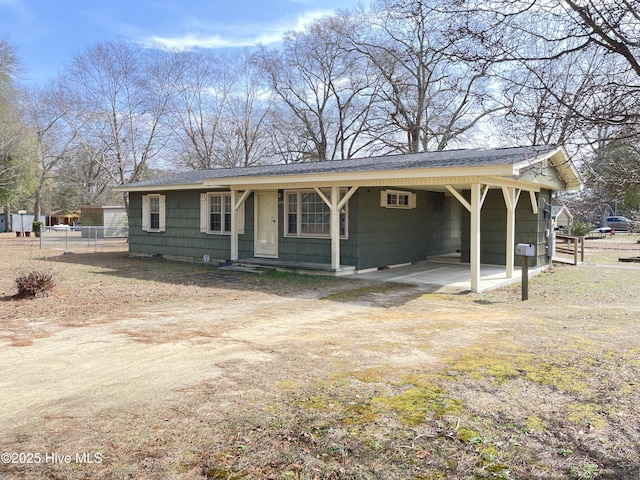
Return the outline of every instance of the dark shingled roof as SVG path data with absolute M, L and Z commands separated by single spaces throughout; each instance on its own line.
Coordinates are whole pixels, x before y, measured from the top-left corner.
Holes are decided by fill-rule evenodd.
M 496 149 L 467 149 L 392 155 L 342 160 L 258 166 L 239 168 L 224 168 L 189 171 L 126 185 L 130 187 L 158 187 L 172 185 L 197 185 L 208 179 L 242 178 L 306 174 L 352 172 L 433 168 L 490 166 L 495 165 L 511 165 L 554 152 L 555 147 L 545 146 L 531 146 Z

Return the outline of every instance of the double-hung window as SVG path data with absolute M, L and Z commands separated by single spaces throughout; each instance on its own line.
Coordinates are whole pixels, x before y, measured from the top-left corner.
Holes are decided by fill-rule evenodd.
M 231 219 L 232 209 L 231 194 L 227 192 L 217 192 L 215 193 L 203 193 L 201 196 L 201 232 L 211 234 L 231 234 Z M 244 203 L 238 210 L 238 233 L 244 233 Z
M 166 228 L 166 203 L 164 195 L 154 194 L 151 194 L 142 196 L 142 230 L 149 232 L 164 232 Z
M 330 223 L 331 213 L 329 207 L 315 190 L 301 190 L 297 191 L 287 191 L 285 194 L 286 203 L 285 208 L 287 218 L 285 236 L 292 237 L 304 237 L 327 238 L 331 236 L 331 228 Z M 340 212 L 340 234 L 341 238 L 347 238 L 347 205 L 345 205 Z M 330 199 L 330 191 L 322 191 L 326 197 Z M 342 197 L 347 191 L 340 191 Z

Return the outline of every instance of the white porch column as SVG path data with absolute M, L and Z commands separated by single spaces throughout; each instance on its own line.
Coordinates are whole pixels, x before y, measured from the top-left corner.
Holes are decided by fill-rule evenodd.
M 471 291 L 475 293 L 479 291 L 480 273 L 480 248 L 481 244 L 480 233 L 480 217 L 482 204 L 481 187 L 479 183 L 471 184 L 471 191 L 470 212 L 471 216 L 470 229 L 470 256 L 471 278 Z
M 230 247 L 230 260 L 238 260 L 238 245 L 239 217 L 238 213 L 240 208 L 244 203 L 247 197 L 250 195 L 251 191 L 249 190 L 244 191 L 241 197 L 237 200 L 237 191 L 232 189 L 230 193 L 231 197 L 231 224 Z
M 515 213 L 521 190 L 514 187 L 502 187 L 503 195 L 507 210 L 507 221 L 506 244 L 506 274 L 507 278 L 513 278 L 514 264 L 515 234 Z
M 230 261 L 238 260 L 238 218 L 237 211 L 235 207 L 236 203 L 237 191 L 231 189 L 231 225 L 230 248 Z
M 483 204 L 489 189 L 489 185 L 483 185 L 479 183 L 471 184 L 471 198 L 469 203 L 463 196 L 463 195 L 450 185 L 445 185 L 445 188 L 460 201 L 463 206 L 469 211 L 471 216 L 470 233 L 470 256 L 471 278 L 471 292 L 478 292 L 480 279 L 480 215 Z
M 348 201 L 358 189 L 358 187 L 351 187 L 346 193 L 344 197 L 340 200 L 340 186 L 331 186 L 331 199 L 326 197 L 320 188 L 315 187 L 316 192 L 330 209 L 330 224 L 331 246 L 331 268 L 335 271 L 339 270 L 340 266 L 340 212 L 345 206 Z
M 331 217 L 330 215 L 331 247 L 331 266 L 332 270 L 337 271 L 340 267 L 340 212 L 338 206 L 340 198 L 340 188 L 334 185 L 331 189 L 330 207 Z

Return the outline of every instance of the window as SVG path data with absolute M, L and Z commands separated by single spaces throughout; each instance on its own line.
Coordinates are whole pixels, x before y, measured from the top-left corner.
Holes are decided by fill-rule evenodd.
M 151 194 L 142 196 L 142 230 L 149 232 L 164 232 L 166 229 L 166 203 L 164 195 L 154 194 Z
M 201 194 L 201 232 L 211 234 L 231 234 L 231 215 L 232 205 L 230 193 L 222 192 L 224 193 L 205 193 Z M 244 233 L 244 202 L 238 210 L 238 233 Z
M 150 219 L 149 230 L 159 230 L 160 226 L 160 198 L 155 196 L 149 198 L 149 203 Z
M 387 208 L 407 209 L 416 208 L 417 204 L 416 194 L 404 191 L 384 190 L 381 193 L 381 197 L 380 206 Z
M 303 190 L 299 191 L 288 191 L 286 194 L 286 201 L 285 210 L 287 218 L 285 236 L 294 237 L 302 237 L 325 238 L 330 237 L 331 231 L 330 221 L 331 215 L 330 208 L 314 190 Z M 340 213 L 340 234 L 341 238 L 347 238 L 347 209 L 345 204 Z M 326 197 L 330 199 L 330 191 L 323 191 Z M 341 191 L 341 197 L 347 191 Z

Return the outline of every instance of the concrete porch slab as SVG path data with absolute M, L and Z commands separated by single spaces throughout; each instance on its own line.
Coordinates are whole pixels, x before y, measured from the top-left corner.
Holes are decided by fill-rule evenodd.
M 441 290 L 467 291 L 471 289 L 471 281 L 470 264 L 459 263 L 459 255 L 454 255 L 435 257 L 427 261 L 380 270 L 358 273 L 354 266 L 341 266 L 340 270 L 335 271 L 327 264 L 283 261 L 278 259 L 258 258 L 246 258 L 231 262 L 233 266 L 238 267 L 258 268 L 263 267 L 304 274 L 311 274 L 345 276 L 380 282 L 392 282 L 427 286 Z M 479 291 L 485 291 L 516 283 L 520 283 L 522 276 L 520 267 L 514 267 L 514 273 L 513 278 L 507 278 L 505 266 L 493 265 L 481 265 L 480 273 Z M 529 274 L 530 278 L 540 273 L 544 269 L 529 267 Z
M 358 274 L 357 278 L 374 281 L 403 283 L 435 287 L 439 290 L 456 290 L 465 291 L 471 289 L 471 276 L 469 264 L 433 262 L 428 261 L 410 265 Z M 522 277 L 521 267 L 514 267 L 514 273 L 513 278 L 506 278 L 506 267 L 497 265 L 481 265 L 480 273 L 479 291 L 485 291 L 520 282 Z M 544 269 L 531 267 L 528 270 L 530 278 L 540 273 Z

